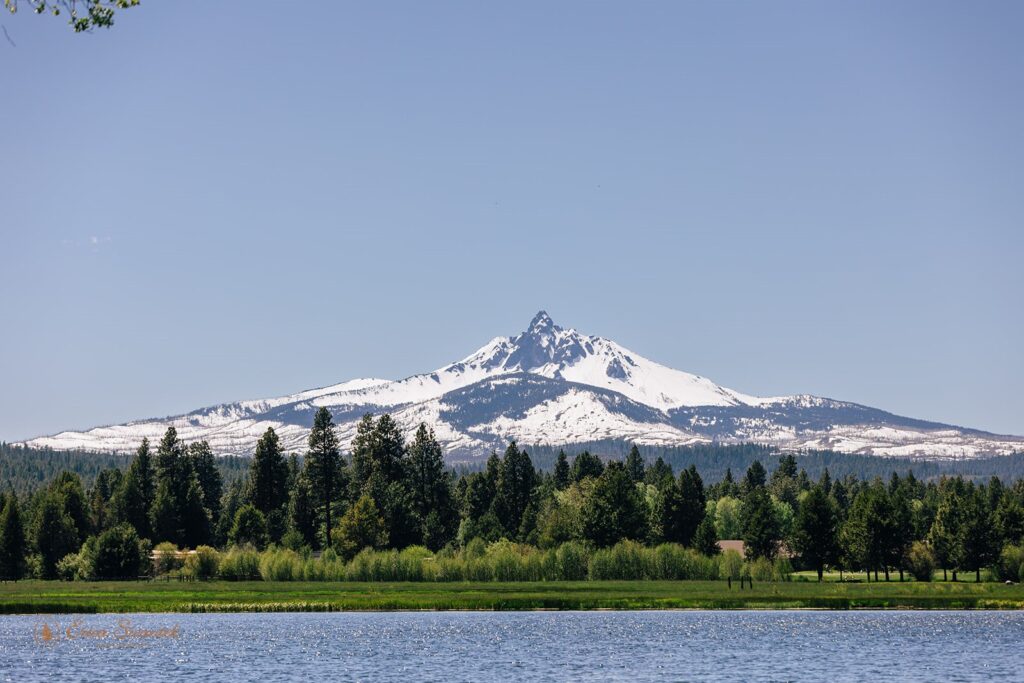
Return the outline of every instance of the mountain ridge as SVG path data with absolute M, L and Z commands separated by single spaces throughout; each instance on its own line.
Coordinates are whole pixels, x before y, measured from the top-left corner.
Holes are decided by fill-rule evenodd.
M 219 454 L 248 454 L 267 427 L 274 427 L 286 448 L 301 451 L 316 408 L 330 408 L 345 447 L 354 435 L 356 422 L 366 413 L 390 412 L 408 433 L 422 421 L 432 426 L 451 460 L 479 458 L 510 439 L 529 444 L 561 445 L 605 439 L 634 441 L 641 444 L 670 446 L 703 443 L 758 443 L 786 450 L 827 449 L 841 452 L 900 457 L 967 458 L 1024 451 L 1024 439 L 900 416 L 867 406 L 809 395 L 758 397 L 720 386 L 705 377 L 663 366 L 605 338 L 561 327 L 542 309 L 519 335 L 494 338 L 466 357 L 430 372 L 395 380 L 359 378 L 283 396 L 218 404 L 165 418 L 140 420 L 79 431 L 67 431 L 21 442 L 29 446 L 121 452 L 133 451 L 144 436 L 154 441 L 171 425 L 187 440 L 206 439 Z

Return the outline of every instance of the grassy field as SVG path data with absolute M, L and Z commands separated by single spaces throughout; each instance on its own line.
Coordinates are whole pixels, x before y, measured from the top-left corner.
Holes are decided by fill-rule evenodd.
M 0 584 L 0 613 L 186 612 L 416 610 L 647 609 L 866 609 L 1024 609 L 1024 586 L 993 583 L 818 583 L 806 582 L 764 583 L 742 590 L 734 583 L 731 591 L 725 582 L 697 581 L 609 581 L 493 583 L 399 583 L 213 582 L 205 583 L 26 581 Z

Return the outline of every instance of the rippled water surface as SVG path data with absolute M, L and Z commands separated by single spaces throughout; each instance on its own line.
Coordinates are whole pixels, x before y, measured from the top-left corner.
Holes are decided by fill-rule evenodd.
M 384 613 L 180 615 L 0 616 L 0 681 L 96 680 L 261 680 L 539 681 L 543 680 L 714 681 L 880 681 L 975 681 L 1024 679 L 1024 614 L 1001 612 L 682 612 Z

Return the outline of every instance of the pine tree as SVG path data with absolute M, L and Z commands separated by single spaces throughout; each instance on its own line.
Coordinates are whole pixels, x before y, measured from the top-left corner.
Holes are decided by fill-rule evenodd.
M 349 560 L 361 550 L 368 547 L 377 549 L 387 547 L 389 539 L 386 524 L 372 498 L 364 494 L 343 516 L 332 538 L 332 543 L 336 551 L 342 558 Z
M 602 474 L 604 467 L 600 459 L 588 451 L 583 451 L 574 458 L 572 466 L 572 482 L 577 483 L 588 477 L 597 478 Z
M 634 444 L 632 446 L 625 463 L 626 468 L 634 482 L 643 482 L 645 477 L 645 467 L 644 460 L 639 451 L 638 447 Z
M 17 581 L 25 575 L 27 547 L 25 533 L 16 496 L 12 493 L 6 497 L 6 503 L 1 497 L 2 507 L 0 514 L 0 579 Z
M 745 495 L 758 488 L 763 488 L 766 484 L 766 479 L 767 475 L 765 469 L 759 460 L 755 460 L 748 469 L 744 478 L 741 492 Z
M 78 544 L 81 545 L 91 533 L 91 524 L 88 506 L 80 477 L 75 473 L 63 470 L 50 485 L 50 490 L 61 502 L 62 508 L 74 524 L 78 538 Z
M 956 580 L 956 575 L 960 560 L 958 552 L 960 547 L 961 530 L 964 522 L 963 503 L 963 480 L 955 479 L 943 481 L 940 487 L 940 499 L 932 525 L 929 531 L 928 539 L 937 561 L 943 569 L 944 580 L 948 578 L 947 570 L 953 568 L 953 579 Z
M 963 570 L 974 570 L 976 582 L 980 582 L 980 570 L 994 561 L 999 553 L 993 538 L 993 523 L 989 512 L 987 498 L 982 490 L 972 487 L 965 497 L 963 512 L 963 521 L 958 538 L 958 554 Z
M 210 518 L 215 519 L 219 516 L 223 487 L 222 477 L 216 465 L 215 457 L 209 445 L 205 440 L 189 445 L 187 452 L 188 461 L 197 479 L 202 499 L 202 505 L 208 510 Z M 187 500 L 182 502 L 187 506 Z
M 244 487 L 241 479 L 236 479 L 230 484 L 226 493 L 223 497 L 220 514 L 217 521 L 215 535 L 217 544 L 223 545 L 228 543 L 230 535 L 238 509 L 244 504 Z
M 198 477 L 193 473 L 186 493 L 181 512 L 182 538 L 185 547 L 195 548 L 209 543 L 211 536 L 211 524 L 209 514 L 203 500 L 203 493 L 200 486 Z
M 835 502 L 826 493 L 822 486 L 818 485 L 811 488 L 803 498 L 796 517 L 794 539 L 794 550 L 801 555 L 805 564 L 818 572 L 818 582 L 822 581 L 825 566 L 837 563 L 839 554 L 839 520 Z
M 33 535 L 40 558 L 40 570 L 43 578 L 50 579 L 56 577 L 56 564 L 67 555 L 78 551 L 79 547 L 78 532 L 74 522 L 65 510 L 60 496 L 52 491 L 44 495 L 36 516 Z
M 645 482 L 650 485 L 661 487 L 674 482 L 675 476 L 671 465 L 667 464 L 663 458 L 659 456 L 654 463 L 647 470 L 645 476 Z
M 560 491 L 567 489 L 571 482 L 571 475 L 570 468 L 567 457 L 564 450 L 559 450 L 553 475 L 554 483 L 555 488 Z
M 1024 539 L 1024 508 L 1014 495 L 1008 491 L 1004 491 L 995 509 L 993 519 L 998 540 L 1003 544 L 1019 545 Z
M 320 547 L 317 534 L 316 511 L 310 485 L 304 473 L 300 473 L 296 478 L 289 501 L 289 527 L 302 536 L 303 544 L 315 549 Z
M 273 428 L 268 428 L 257 442 L 253 459 L 250 464 L 248 497 L 250 502 L 267 516 L 285 505 L 288 499 L 288 486 L 289 468 L 281 451 L 278 437 Z
M 316 413 L 312 430 L 308 440 L 309 449 L 306 459 L 306 473 L 316 504 L 320 508 L 326 531 L 326 540 L 330 542 L 332 527 L 332 505 L 340 484 L 340 470 L 343 464 L 340 455 L 338 438 L 335 432 L 331 414 L 325 407 L 321 407 Z
M 175 427 L 168 427 L 158 447 L 155 468 L 155 479 L 157 488 L 162 481 L 174 483 L 176 479 L 181 473 L 181 467 L 185 452 L 185 445 L 178 439 Z
M 134 470 L 137 482 L 142 496 L 143 504 L 147 518 L 155 497 L 155 474 L 150 449 L 150 441 L 145 437 L 136 452 L 129 470 Z M 136 527 L 142 537 L 146 537 L 142 530 Z
M 693 540 L 693 547 L 703 555 L 710 557 L 719 554 L 721 550 L 718 544 L 718 540 L 713 519 L 710 515 L 706 515 L 698 527 Z
M 158 485 L 155 496 L 154 503 L 150 515 L 150 523 L 154 542 L 169 542 L 179 545 L 183 543 L 183 526 L 181 518 L 181 510 L 170 481 L 162 479 Z
M 409 448 L 408 462 L 409 482 L 412 494 L 414 512 L 422 522 L 421 536 L 425 545 L 432 550 L 438 550 L 454 538 L 458 528 L 458 509 L 452 493 L 451 479 L 445 469 L 442 449 L 432 430 L 421 423 Z
M 611 546 L 623 539 L 642 540 L 647 536 L 647 524 L 645 503 L 637 487 L 621 462 L 611 462 L 597 479 L 592 492 L 584 505 L 582 512 L 582 524 L 584 537 L 599 547 Z
M 139 479 L 140 470 L 133 464 L 123 478 L 118 489 L 113 496 L 111 507 L 115 523 L 126 523 L 131 525 L 140 537 L 147 538 L 151 535 L 151 527 L 149 515 L 149 506 L 147 506 Z
M 372 499 L 385 522 L 390 543 L 394 547 L 399 548 L 422 541 L 422 531 L 423 519 L 415 511 L 414 495 L 410 485 L 405 443 L 400 428 L 390 415 L 385 414 L 376 420 L 364 418 L 357 427 L 357 433 L 352 445 L 352 474 L 349 487 L 351 501 L 367 495 Z
M 675 491 L 665 498 L 665 521 L 663 532 L 666 541 L 679 543 L 685 546 L 691 546 L 695 534 L 706 513 L 706 496 L 701 478 L 693 464 L 681 473 L 679 479 L 674 484 Z
M 753 488 L 747 493 L 741 504 L 740 515 L 746 558 L 753 559 L 764 557 L 770 559 L 775 559 L 781 538 L 778 522 L 772 501 L 765 487 L 761 485 Z
M 525 511 L 531 500 L 537 481 L 537 475 L 529 456 L 526 452 L 519 449 L 515 441 L 511 441 L 505 452 L 498 473 L 495 496 L 492 510 L 505 530 L 508 538 L 516 538 L 520 529 Z

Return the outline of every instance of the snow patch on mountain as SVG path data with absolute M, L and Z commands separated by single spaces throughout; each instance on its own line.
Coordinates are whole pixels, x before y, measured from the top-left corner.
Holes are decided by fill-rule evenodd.
M 512 438 L 524 443 L 560 445 L 609 439 L 656 445 L 757 442 L 787 449 L 823 449 L 897 457 L 968 457 L 1024 451 L 1024 438 L 998 435 L 902 417 L 864 406 L 810 395 L 755 397 L 721 386 L 704 377 L 663 366 L 609 340 L 560 327 L 542 310 L 520 335 L 494 338 L 469 356 L 433 371 L 399 380 L 362 378 L 278 397 L 221 404 L 173 417 L 100 427 L 81 432 L 68 431 L 27 441 L 27 445 L 131 453 L 144 437 L 156 442 L 171 425 L 186 442 L 205 439 L 218 454 L 248 454 L 267 427 L 275 428 L 286 451 L 303 451 L 315 410 L 327 406 L 333 414 L 343 447 L 348 448 L 359 420 L 366 413 L 390 412 L 409 437 L 421 422 L 431 425 L 449 454 L 478 458 Z

